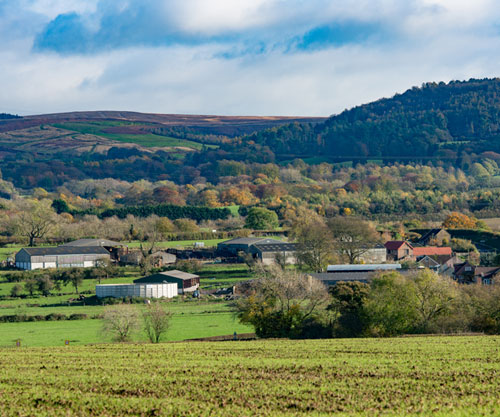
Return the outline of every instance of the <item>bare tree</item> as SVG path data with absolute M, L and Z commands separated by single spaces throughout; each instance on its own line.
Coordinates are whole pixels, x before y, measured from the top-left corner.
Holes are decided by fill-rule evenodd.
M 152 343 L 159 343 L 162 336 L 167 330 L 169 326 L 172 313 L 166 310 L 165 306 L 158 302 L 156 302 L 147 306 L 142 315 L 143 316 L 144 328 L 147 335 L 149 339 Z
M 345 257 L 347 261 L 351 264 L 358 262 L 360 257 L 375 245 L 380 242 L 380 237 L 374 227 L 369 223 L 356 218 L 344 217 L 331 218 L 328 222 L 328 226 L 332 233 L 336 251 L 341 256 Z
M 54 227 L 57 220 L 57 216 L 53 209 L 49 200 L 35 201 L 37 200 L 23 200 L 20 208 L 21 211 L 15 220 L 15 227 L 18 234 L 25 237 L 29 240 L 29 247 L 34 246 L 35 240 L 45 237 Z
M 158 243 L 163 237 L 161 230 L 161 226 L 159 222 L 159 218 L 156 216 L 151 216 L 145 224 L 143 232 L 144 232 L 144 241 L 140 245 L 140 249 L 142 256 L 140 264 L 141 270 L 142 273 L 147 274 L 151 269 L 153 265 L 152 255 L 157 251 L 158 247 L 157 248 Z
M 128 341 L 132 336 L 140 327 L 140 318 L 139 311 L 134 306 L 127 304 L 122 304 L 106 307 L 103 316 L 103 325 L 102 329 L 103 333 L 112 335 L 113 340 L 120 342 Z
M 334 257 L 334 244 L 331 232 L 321 217 L 312 211 L 308 211 L 300 214 L 297 219 L 293 222 L 291 233 L 291 238 L 300 244 L 297 254 L 298 263 L 307 267 L 307 269 L 318 272 L 322 272 L 329 263 L 333 261 Z

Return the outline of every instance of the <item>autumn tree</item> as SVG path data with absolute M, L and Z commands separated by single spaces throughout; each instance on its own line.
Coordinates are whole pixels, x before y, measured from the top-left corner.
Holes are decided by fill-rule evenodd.
M 378 243 L 380 243 L 380 236 L 373 226 L 369 223 L 356 218 L 344 217 L 331 218 L 328 222 L 328 226 L 333 236 L 334 246 L 338 254 L 346 259 L 351 264 L 358 262 L 360 257 Z
M 470 217 L 462 213 L 456 212 L 451 212 L 442 223 L 442 227 L 450 229 L 473 229 L 477 227 L 477 219 L 471 216 Z

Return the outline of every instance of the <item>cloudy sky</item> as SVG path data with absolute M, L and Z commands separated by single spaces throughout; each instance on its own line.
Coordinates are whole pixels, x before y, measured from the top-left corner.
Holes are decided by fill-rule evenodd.
M 83 110 L 124 110 L 165 113 L 244 115 L 330 115 L 359 104 L 392 95 L 424 82 L 500 76 L 500 6 L 493 0 L 0 0 L 0 112 L 31 114 Z

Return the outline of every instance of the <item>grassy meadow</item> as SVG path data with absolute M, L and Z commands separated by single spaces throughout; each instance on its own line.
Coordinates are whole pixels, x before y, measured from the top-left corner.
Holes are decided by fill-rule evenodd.
M 499 356 L 500 338 L 487 336 L 455 337 L 420 337 L 389 339 L 341 339 L 294 341 L 290 340 L 269 340 L 226 342 L 207 342 L 78 346 L 72 344 L 55 348 L 32 348 L 26 347 L 1 349 L 0 408 L 2 416 L 50 415 L 129 416 L 280 416 L 487 416 L 497 415 L 500 408 L 500 360 Z
M 36 294 L 31 298 L 24 289 L 21 297 L 10 297 L 10 292 L 15 283 L 6 282 L 2 277 L 5 273 L 0 273 L 0 316 L 26 315 L 31 316 L 46 316 L 52 314 L 62 314 L 67 317 L 76 314 L 85 314 L 88 319 L 72 320 L 0 323 L 0 346 L 13 346 L 19 338 L 25 346 L 59 346 L 66 340 L 70 340 L 72 344 L 89 344 L 110 341 L 100 331 L 102 323 L 99 318 L 103 313 L 105 308 L 94 296 L 97 279 L 85 279 L 78 290 L 86 296 L 86 301 L 73 301 L 77 296 L 74 288 L 70 285 L 63 286 L 60 290 L 53 290 L 51 295 L 46 297 Z M 165 340 L 174 341 L 197 338 L 252 332 L 252 328 L 241 324 L 234 318 L 234 309 L 230 302 L 220 299 L 206 298 L 198 299 L 179 297 L 164 301 L 172 314 L 171 325 Z M 237 282 L 249 279 L 251 275 L 246 265 L 205 264 L 199 272 L 202 289 L 213 289 L 230 286 Z M 137 268 L 121 268 L 119 277 L 101 280 L 103 284 L 129 283 L 142 276 Z M 140 333 L 135 335 L 134 341 L 147 341 L 146 336 Z M 140 303 L 137 308 L 141 309 Z
M 106 132 L 107 128 L 123 126 L 140 125 L 145 125 L 128 122 L 114 121 L 89 121 L 87 122 L 69 122 L 54 124 L 54 126 L 59 128 L 78 132 L 84 134 L 91 134 L 103 137 L 120 142 L 133 143 L 146 147 L 185 147 L 198 150 L 203 148 L 203 144 L 185 139 L 181 139 L 165 136 L 157 135 L 150 133 L 139 134 L 125 133 L 112 133 Z M 213 147 L 213 145 L 207 145 Z

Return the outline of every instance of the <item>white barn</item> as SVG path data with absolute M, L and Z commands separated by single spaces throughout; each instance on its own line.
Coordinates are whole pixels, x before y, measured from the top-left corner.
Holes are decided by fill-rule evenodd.
M 70 267 L 93 267 L 97 266 L 99 260 L 110 259 L 110 253 L 102 247 L 61 247 L 51 247 L 23 248 L 15 255 L 15 263 L 17 268 L 27 270 Z

